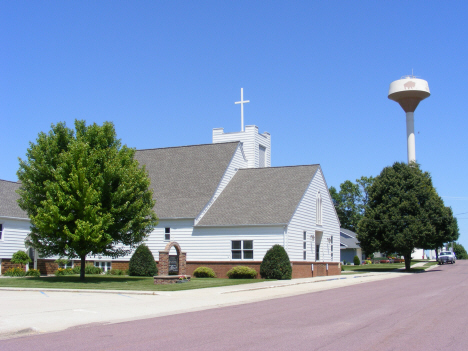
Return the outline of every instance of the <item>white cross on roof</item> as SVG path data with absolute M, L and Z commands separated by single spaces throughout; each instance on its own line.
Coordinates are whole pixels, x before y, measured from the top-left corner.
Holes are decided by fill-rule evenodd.
M 244 115 L 243 104 L 246 103 L 251 102 L 248 100 L 244 101 L 243 98 L 243 88 L 241 88 L 241 101 L 235 102 L 235 104 L 241 104 L 241 131 L 244 131 Z

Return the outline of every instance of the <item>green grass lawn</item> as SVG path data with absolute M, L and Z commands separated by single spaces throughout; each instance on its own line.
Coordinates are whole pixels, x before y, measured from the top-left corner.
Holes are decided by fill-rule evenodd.
M 343 266 L 344 271 L 365 271 L 369 272 L 370 271 L 379 272 L 392 271 L 396 269 L 404 267 L 404 263 L 382 263 L 380 264 L 373 264 L 365 265 L 353 266 L 349 265 Z
M 265 281 L 264 279 L 229 279 L 207 278 L 192 278 L 190 282 L 164 285 L 155 285 L 153 282 L 153 277 L 106 276 L 102 275 L 87 275 L 84 282 L 80 281 L 78 275 L 68 275 L 70 276 L 50 277 L 42 277 L 38 278 L 34 277 L 24 278 L 0 278 L 0 287 L 38 288 L 76 289 L 124 290 L 162 291 L 173 291 L 195 289 L 224 286 L 244 284 Z
M 392 271 L 396 269 L 405 267 L 405 263 L 383 263 L 379 264 L 375 264 L 355 266 L 343 266 L 344 272 L 350 271 L 367 272 L 381 272 Z M 419 272 L 426 269 L 431 266 L 437 264 L 437 262 L 430 262 L 428 261 L 423 267 L 419 267 L 411 268 L 411 272 Z M 412 260 L 411 264 L 419 263 L 422 262 L 426 262 L 422 260 Z

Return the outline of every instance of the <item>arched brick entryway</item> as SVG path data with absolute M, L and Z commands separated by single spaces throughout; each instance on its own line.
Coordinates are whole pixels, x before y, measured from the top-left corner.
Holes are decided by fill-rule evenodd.
M 181 251 L 180 245 L 176 242 L 170 242 L 166 245 L 165 250 L 159 251 L 159 255 L 158 274 L 161 276 L 165 276 L 169 274 L 169 253 L 172 247 L 176 249 L 178 257 L 179 275 L 186 275 L 186 253 Z

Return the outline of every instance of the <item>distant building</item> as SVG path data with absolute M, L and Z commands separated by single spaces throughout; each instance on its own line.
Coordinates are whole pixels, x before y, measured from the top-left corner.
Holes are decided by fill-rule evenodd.
M 358 241 L 355 233 L 349 230 L 340 227 L 340 260 L 343 264 L 343 262 L 353 262 L 354 256 L 358 256 L 361 261 L 365 260 L 365 254 L 363 253 Z

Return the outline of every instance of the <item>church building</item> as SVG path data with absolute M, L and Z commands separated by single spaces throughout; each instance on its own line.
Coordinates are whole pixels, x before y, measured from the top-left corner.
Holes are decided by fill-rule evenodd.
M 285 247 L 293 266 L 293 277 L 340 274 L 340 230 L 338 218 L 331 200 L 322 170 L 319 164 L 281 167 L 271 167 L 271 139 L 269 133 L 259 134 L 257 126 L 246 126 L 245 131 L 225 134 L 222 128 L 213 129 L 213 143 L 209 144 L 142 150 L 137 151 L 136 158 L 148 171 L 156 202 L 154 209 L 160 222 L 146 241 L 157 261 L 159 251 L 163 250 L 168 242 L 176 241 L 187 255 L 187 274 L 200 266 L 212 267 L 220 278 L 231 268 L 238 265 L 246 265 L 258 270 L 266 251 L 276 243 Z M 0 181 L 0 255 L 3 273 L 8 267 L 12 254 L 18 250 L 26 250 L 24 240 L 29 232 L 29 221 L 25 212 L 18 207 L 16 190 L 20 185 L 14 182 Z M 90 261 L 106 270 L 113 268 L 124 269 L 128 267 L 129 256 L 116 259 L 101 257 L 89 257 Z M 43 259 L 35 256 L 35 265 L 44 273 L 53 273 L 53 259 Z M 29 250 L 33 258 L 35 251 Z
M 186 270 L 189 275 L 199 266 L 211 267 L 220 278 L 226 277 L 226 272 L 234 266 L 243 265 L 259 270 L 261 262 L 267 250 L 276 244 L 282 245 L 288 253 L 293 269 L 293 278 L 340 274 L 340 225 L 320 164 L 279 167 L 271 167 L 271 137 L 269 133 L 259 133 L 257 126 L 251 125 L 239 132 L 225 133 L 222 127 L 213 129 L 212 143 L 208 144 L 138 150 L 135 157 L 141 165 L 145 165 L 150 178 L 156 204 L 154 210 L 160 221 L 146 241 L 156 260 L 169 242 L 177 242 L 180 248 L 186 255 Z M 52 274 L 57 267 L 53 258 L 43 258 L 32 249 L 26 248 L 24 241 L 29 232 L 29 221 L 26 213 L 18 207 L 16 190 L 20 187 L 19 183 L 0 180 L 0 271 L 5 272 L 11 265 L 10 261 L 13 253 L 19 250 L 26 250 L 33 259 L 35 266 L 44 274 Z M 96 256 L 86 259 L 105 270 L 114 268 L 127 269 L 130 256 L 114 259 Z

